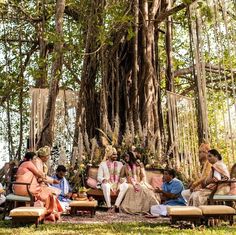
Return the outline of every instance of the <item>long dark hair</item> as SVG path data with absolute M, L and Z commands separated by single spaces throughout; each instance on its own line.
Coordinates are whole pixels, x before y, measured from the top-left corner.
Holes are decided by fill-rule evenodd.
M 133 152 L 129 151 L 130 152 L 125 152 L 122 157 L 122 161 L 121 159 L 122 163 L 128 164 L 131 168 L 134 164 L 135 164 L 137 159 L 136 158 Z M 129 156 L 129 161 L 127 162 L 124 160 L 126 156 Z
M 133 152 L 129 151 L 127 154 L 129 155 L 129 163 L 128 163 L 132 169 L 132 167 L 135 163 L 136 165 L 136 160 L 137 160 Z
M 32 160 L 35 155 L 36 157 L 36 153 L 34 152 L 26 152 L 24 157 L 23 162 L 22 160 L 19 164 L 19 166 L 23 163 L 27 161 Z

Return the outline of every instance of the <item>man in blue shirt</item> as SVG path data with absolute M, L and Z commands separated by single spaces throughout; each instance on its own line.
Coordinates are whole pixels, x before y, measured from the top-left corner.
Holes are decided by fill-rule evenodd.
M 176 174 L 175 170 L 171 169 L 166 169 L 168 170 L 164 170 L 163 178 L 163 182 L 162 189 L 158 188 L 155 189 L 156 192 L 161 194 L 161 199 L 162 197 L 163 204 L 157 205 L 152 206 L 150 211 L 152 215 L 157 216 L 161 215 L 166 217 L 167 213 L 167 206 L 185 206 L 186 202 L 184 198 L 182 197 L 181 193 L 184 189 L 183 183 L 179 180 L 176 178 Z
M 71 200 L 70 199 L 72 195 L 71 191 L 72 191 L 68 181 L 66 180 L 65 175 L 67 171 L 64 165 L 59 165 L 56 170 L 56 174 L 51 177 L 59 181 L 59 184 L 52 184 L 52 186 L 61 190 L 61 192 L 59 196 L 58 195 L 58 199 L 64 210 L 65 210 Z

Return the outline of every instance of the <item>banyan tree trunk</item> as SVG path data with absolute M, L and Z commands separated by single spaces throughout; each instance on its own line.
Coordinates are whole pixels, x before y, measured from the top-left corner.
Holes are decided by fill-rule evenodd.
M 166 139 L 164 128 L 164 120 L 162 107 L 161 96 L 161 90 L 160 86 L 157 86 L 157 97 L 158 95 L 157 105 L 159 121 L 159 125 L 161 138 L 161 142 L 163 143 L 167 140 Z M 156 30 L 155 38 L 156 46 L 155 51 L 156 49 L 156 63 L 157 79 L 157 83 L 160 84 L 161 76 L 161 67 L 159 61 L 159 50 L 158 46 L 159 36 L 159 32 L 160 31 Z
M 80 89 L 79 94 L 79 98 L 76 111 L 76 119 L 74 137 L 73 146 L 77 148 L 78 144 L 79 132 L 83 133 L 87 132 L 89 137 L 92 138 L 95 133 L 95 129 L 98 125 L 99 120 L 97 119 L 98 115 L 97 116 L 98 99 L 95 92 L 95 84 L 98 64 L 98 60 L 96 50 L 98 46 L 96 42 L 97 34 L 98 32 L 95 26 L 94 22 L 98 22 L 96 23 L 99 24 L 99 18 L 98 9 L 100 9 L 99 5 L 99 1 L 91 1 L 90 14 L 88 20 L 88 27 L 86 31 L 85 46 L 85 54 L 83 60 L 83 65 L 82 69 Z
M 155 18 L 160 5 L 160 0 L 153 0 L 151 7 L 147 0 L 142 1 L 143 26 L 143 43 L 145 46 L 143 50 L 144 66 L 142 77 L 143 82 L 144 86 L 144 100 L 142 122 L 143 128 L 147 129 L 148 136 L 147 140 L 152 142 L 151 144 L 156 146 L 156 153 L 157 157 L 160 157 L 161 142 L 160 135 L 159 120 L 157 107 L 158 93 L 157 87 L 158 87 L 156 70 L 155 69 L 155 57 L 154 50 L 155 46 L 154 39 L 154 34 L 155 30 L 154 23 Z
M 8 98 L 7 100 L 7 132 L 8 144 L 8 148 L 9 160 L 10 160 L 14 159 L 15 153 L 13 142 L 12 133 L 11 119 L 10 110 L 10 106 L 9 102 L 10 102 Z
M 44 0 L 37 5 L 39 5 L 38 8 L 39 12 L 42 12 L 42 21 L 40 21 L 37 25 L 37 29 L 39 45 L 39 65 L 38 76 L 40 76 L 36 79 L 36 83 L 35 86 L 39 88 L 45 88 L 47 85 L 47 61 L 46 63 L 47 57 L 47 45 L 45 39 L 44 40 L 45 34 L 45 24 L 46 18 L 45 13 L 46 15 L 45 9 Z
M 174 92 L 173 72 L 172 69 L 173 66 L 172 57 L 172 17 L 170 16 L 169 15 L 165 21 L 166 29 L 165 41 L 166 43 L 167 67 L 166 72 L 166 90 L 172 92 Z M 167 150 L 166 148 L 167 151 L 172 148 L 174 144 L 172 141 L 173 140 L 175 141 L 176 136 L 174 132 L 170 130 L 170 122 L 172 122 L 174 121 L 169 119 L 170 115 L 167 115 L 167 129 L 168 133 Z M 167 10 L 169 10 L 170 9 L 172 4 L 171 1 L 172 0 L 167 0 Z M 170 110 L 167 110 L 167 112 L 170 112 Z M 171 125 L 176 125 L 176 123 L 175 123 Z
M 55 59 L 52 65 L 52 77 L 50 83 L 49 93 L 47 107 L 45 115 L 43 124 L 43 128 L 40 134 L 40 137 L 37 144 L 37 148 L 47 145 L 52 146 L 53 141 L 54 137 L 53 126 L 54 126 L 55 110 L 56 98 L 58 94 L 59 90 L 59 81 L 61 77 L 62 72 L 63 56 L 63 20 L 65 5 L 65 0 L 57 0 L 56 5 L 56 13 L 55 17 L 56 31 L 59 41 L 58 39 L 54 46 Z
M 134 126 L 135 130 L 138 130 L 139 128 L 139 120 L 140 120 L 138 108 L 138 44 L 138 40 L 139 26 L 138 28 L 139 22 L 139 0 L 135 0 L 133 10 L 134 8 L 134 20 L 135 18 L 134 32 L 135 34 L 133 40 L 133 55 L 132 74 L 132 84 L 130 98 L 130 112 L 129 110 L 130 116 L 130 121 L 132 121 L 132 125 Z
M 190 35 L 191 43 L 193 54 L 193 58 L 195 66 L 194 71 L 194 75 L 196 87 L 196 91 L 195 89 L 197 99 L 196 100 L 197 111 L 198 121 L 198 137 L 199 143 L 201 143 L 206 140 L 208 141 L 208 119 L 207 115 L 206 94 L 206 88 L 204 72 L 202 67 L 201 66 L 203 58 L 201 52 L 201 22 L 198 15 L 197 14 L 195 15 L 196 19 L 195 21 L 192 20 L 190 24 Z M 196 9 L 194 3 L 190 8 L 190 18 L 191 16 L 191 9 L 194 8 L 195 12 L 199 11 Z

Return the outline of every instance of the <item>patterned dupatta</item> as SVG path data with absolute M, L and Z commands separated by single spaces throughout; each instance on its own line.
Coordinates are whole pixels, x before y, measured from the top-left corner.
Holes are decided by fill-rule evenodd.
M 137 173 L 137 168 L 136 164 L 134 164 L 131 166 L 128 164 L 126 164 L 125 171 L 127 178 L 128 182 L 133 184 L 137 183 L 137 175 L 136 171 Z
M 106 161 L 110 176 L 110 182 L 113 183 L 118 184 L 119 180 L 118 167 L 118 163 L 117 161 L 113 161 L 113 162 L 109 160 Z

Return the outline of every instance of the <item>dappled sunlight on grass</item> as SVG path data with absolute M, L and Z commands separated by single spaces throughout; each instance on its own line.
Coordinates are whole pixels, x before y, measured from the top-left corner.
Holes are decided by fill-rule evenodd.
M 212 228 L 203 228 L 187 229 L 181 230 L 176 228 L 172 228 L 166 224 L 142 223 L 122 223 L 100 224 L 71 224 L 67 223 L 51 224 L 45 224 L 41 225 L 37 228 L 33 225 L 23 227 L 13 228 L 11 226 L 11 221 L 2 222 L 1 220 L 0 225 L 0 234 L 9 235 L 7 234 L 24 235 L 39 235 L 64 234 L 62 235 L 77 234 L 84 235 L 91 234 L 96 235 L 103 234 L 107 235 L 114 234 L 120 235 L 135 234 L 184 234 L 199 235 L 197 234 L 211 235 L 215 234 L 219 235 L 232 234 L 236 234 L 236 226 L 232 227 L 228 226 Z

